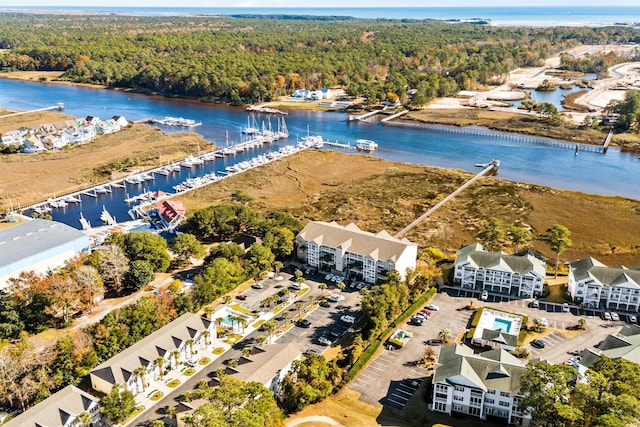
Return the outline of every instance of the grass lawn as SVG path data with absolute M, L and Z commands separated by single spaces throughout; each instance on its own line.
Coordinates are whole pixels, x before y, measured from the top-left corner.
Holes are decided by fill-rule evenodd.
M 245 314 L 252 315 L 253 312 L 250 310 L 242 306 L 238 303 L 233 303 L 228 307 L 232 309 L 238 311 Z
M 196 371 L 192 368 L 188 368 L 184 370 L 183 373 L 186 376 L 190 376 L 194 374 L 195 372 Z
M 201 365 L 205 365 L 209 363 L 210 361 L 210 359 L 206 357 L 205 357 L 201 359 L 197 362 Z
M 161 391 L 157 391 L 151 395 L 150 398 L 152 401 L 156 401 L 162 398 L 164 395 Z
M 218 347 L 213 350 L 213 354 L 218 355 L 222 354 L 223 352 L 224 354 L 224 348 L 220 347 Z
M 177 387 L 180 383 L 181 382 L 177 379 L 171 379 L 166 385 L 171 388 L 173 388 Z
M 557 303 L 563 303 L 568 301 L 565 297 L 566 291 L 565 285 L 566 277 L 562 283 L 548 284 L 548 286 L 550 293 L 545 299 L 547 301 Z
M 226 338 L 226 342 L 229 344 L 234 344 L 238 342 L 238 341 L 242 339 L 242 336 L 238 334 L 228 334 Z

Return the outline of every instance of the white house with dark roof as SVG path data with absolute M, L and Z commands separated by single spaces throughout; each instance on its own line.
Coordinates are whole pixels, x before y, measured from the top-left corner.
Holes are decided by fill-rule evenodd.
M 160 380 L 165 369 L 178 369 L 178 364 L 193 358 L 199 349 L 204 349 L 212 345 L 216 337 L 215 323 L 210 320 L 191 313 L 186 313 L 158 330 L 94 368 L 90 373 L 91 384 L 95 390 L 105 393 L 109 393 L 115 383 L 119 384 L 134 394 L 142 393 L 152 387 L 155 382 Z M 160 365 L 155 360 L 164 360 Z
M 623 266 L 617 267 L 608 267 L 592 257 L 571 262 L 568 280 L 568 291 L 574 302 L 582 303 L 585 307 L 638 312 L 640 304 L 640 268 L 629 269 Z
M 433 393 L 432 410 L 449 414 L 455 413 L 464 414 L 484 419 L 492 419 L 528 427 L 531 419 L 531 415 L 521 411 L 518 405 L 521 398 L 520 391 L 520 379 L 527 371 L 526 366 L 518 359 L 503 349 L 496 349 L 477 354 L 469 347 L 457 343 L 441 348 L 438 362 L 432 379 Z
M 311 266 L 316 267 L 323 271 L 341 272 L 345 273 L 350 277 L 372 283 L 382 280 L 389 271 L 396 270 L 403 280 L 406 276 L 407 269 L 415 269 L 417 256 L 417 245 L 406 239 L 396 239 L 384 230 L 376 234 L 361 230 L 353 223 L 343 226 L 333 222 L 312 221 L 307 224 L 297 236 L 297 256 Z
M 453 282 L 465 289 L 486 290 L 497 293 L 508 294 L 515 297 L 530 298 L 542 293 L 546 270 L 546 262 L 540 257 L 528 251 L 512 255 L 501 252 L 488 252 L 479 242 L 463 247 L 458 251 L 456 257 Z
M 619 333 L 608 335 L 597 348 L 588 348 L 582 351 L 578 369 L 582 374 L 587 368 L 591 368 L 604 356 L 610 359 L 623 359 L 640 365 L 640 326 L 633 324 L 623 326 Z
M 101 415 L 99 405 L 99 399 L 81 390 L 75 386 L 69 385 L 23 413 L 3 424 L 3 426 L 10 427 L 78 427 L 93 425 L 97 425 L 101 420 Z M 77 417 L 86 412 L 91 416 L 91 424 L 84 424 L 79 421 Z
M 90 246 L 89 237 L 80 231 L 62 223 L 40 219 L 35 219 L 0 230 L 0 289 L 7 286 L 10 278 L 18 277 L 21 272 L 28 271 L 33 271 L 37 273 L 45 273 L 61 266 L 68 260 L 83 252 L 89 251 Z

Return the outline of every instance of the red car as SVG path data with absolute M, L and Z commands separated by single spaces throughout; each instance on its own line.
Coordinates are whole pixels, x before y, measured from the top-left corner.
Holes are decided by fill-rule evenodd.
M 244 301 L 247 298 L 246 295 L 242 294 L 240 294 L 236 296 L 236 299 Z
M 421 313 L 428 315 L 426 316 L 431 316 L 432 314 L 431 312 L 425 309 L 421 309 L 420 312 Z

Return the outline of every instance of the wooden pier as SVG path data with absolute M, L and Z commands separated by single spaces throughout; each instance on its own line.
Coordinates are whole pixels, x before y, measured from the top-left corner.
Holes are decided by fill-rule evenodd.
M 28 114 L 38 112 L 51 111 L 55 110 L 62 111 L 64 108 L 64 103 L 59 103 L 56 105 L 32 110 L 16 112 L 17 113 L 12 113 L 0 116 L 0 119 L 11 117 Z
M 400 238 L 446 203 L 459 194 L 480 178 L 484 176 L 497 174 L 499 168 L 500 162 L 499 160 L 493 160 L 480 172 L 477 174 L 435 205 L 422 215 L 408 225 L 394 236 L 396 238 Z
M 349 144 L 341 143 L 337 142 L 325 141 L 324 140 L 323 145 L 327 145 L 333 147 L 347 149 L 354 150 L 357 148 L 356 147 Z
M 611 129 L 606 137 L 602 147 L 602 153 L 606 153 L 607 150 L 610 144 L 613 134 L 613 129 Z
M 403 111 L 396 113 L 392 115 L 381 120 L 381 123 L 385 123 L 403 115 L 409 112 L 409 110 L 403 110 Z
M 357 121 L 368 122 L 366 119 L 377 114 L 381 112 L 383 110 L 375 110 L 368 112 L 358 116 L 349 116 L 348 122 L 349 121 Z

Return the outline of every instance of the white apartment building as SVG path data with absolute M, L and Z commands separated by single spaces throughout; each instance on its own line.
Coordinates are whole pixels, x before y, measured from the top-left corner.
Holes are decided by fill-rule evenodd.
M 321 271 L 340 272 L 344 273 L 349 277 L 371 283 L 383 280 L 388 271 L 397 270 L 402 280 L 406 277 L 407 269 L 415 269 L 417 256 L 417 245 L 406 239 L 396 239 L 383 230 L 376 234 L 361 230 L 353 223 L 343 227 L 335 222 L 330 223 L 314 221 L 307 224 L 297 237 L 297 257 L 311 266 L 316 267 Z
M 571 262 L 568 281 L 568 291 L 574 302 L 581 303 L 588 308 L 598 308 L 610 310 L 618 310 L 634 312 L 638 312 L 640 303 L 640 268 L 629 269 L 623 266 L 617 267 L 608 267 L 592 257 Z
M 513 255 L 509 255 L 503 252 L 488 252 L 479 242 L 463 247 L 457 252 L 453 282 L 466 289 L 485 290 L 502 294 L 508 294 L 515 297 L 526 298 L 531 298 L 542 293 L 546 272 L 546 263 L 543 259 L 528 251 Z
M 531 415 L 521 411 L 518 405 L 522 396 L 519 395 L 520 379 L 528 369 L 522 362 L 503 349 L 497 349 L 477 354 L 469 347 L 457 343 L 441 348 L 438 364 L 433 377 L 433 393 L 432 410 L 449 414 L 456 413 L 465 414 L 484 419 L 492 419 L 497 421 L 526 426 L 530 425 Z

